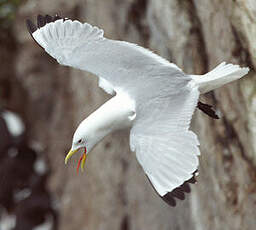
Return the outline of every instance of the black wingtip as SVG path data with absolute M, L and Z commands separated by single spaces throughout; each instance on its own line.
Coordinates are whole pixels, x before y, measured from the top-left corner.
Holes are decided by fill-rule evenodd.
M 57 14 L 56 14 L 53 19 L 53 21 L 55 21 L 63 18 L 61 17 Z
M 185 193 L 190 193 L 191 191 L 189 184 L 194 184 L 196 183 L 196 179 L 197 169 L 193 174 L 193 175 L 190 179 L 186 181 L 180 186 L 174 189 L 173 191 L 169 192 L 162 197 L 161 198 L 172 207 L 176 206 L 176 202 L 175 198 L 179 199 L 180 200 L 184 200 L 185 198 Z
M 212 107 L 211 105 L 206 104 L 199 101 L 197 105 L 198 110 L 199 109 L 210 117 L 214 119 L 219 119 L 219 117 L 216 113 L 216 112 Z
M 44 26 L 49 23 L 53 22 L 57 20 L 62 19 L 57 13 L 54 17 L 53 15 L 53 17 L 47 14 L 48 15 L 43 16 L 39 14 L 37 17 L 37 25 L 36 25 L 29 19 L 26 20 L 26 22 L 27 28 L 31 36 L 38 45 L 42 48 L 37 42 L 34 38 L 32 34 L 38 29 L 42 28 Z
M 176 205 L 176 201 L 175 200 L 172 196 L 168 196 L 168 194 L 164 195 L 166 196 L 161 197 L 167 204 L 173 207 L 177 206 Z
M 40 28 L 44 26 L 45 26 L 46 22 L 45 17 L 39 14 L 37 17 L 37 24 L 38 28 Z
M 45 17 L 46 24 L 47 23 L 53 22 L 53 17 L 47 14 Z
M 190 193 L 191 191 L 189 184 L 194 184 L 198 181 L 196 181 L 196 178 L 198 171 L 197 169 L 193 174 L 191 178 L 183 183 L 182 185 L 176 188 L 170 192 L 169 192 L 163 196 L 161 196 L 159 195 L 148 177 L 147 175 L 147 177 L 150 183 L 155 191 L 159 196 L 160 197 L 169 205 L 173 207 L 177 206 L 176 205 L 176 198 L 180 200 L 185 200 L 185 193 Z
M 191 191 L 190 187 L 188 183 L 184 183 L 186 184 L 181 185 L 182 190 L 186 193 L 190 193 Z
M 43 16 L 39 14 L 37 17 L 37 22 L 36 26 L 30 19 L 27 19 L 26 22 L 27 28 L 30 34 L 34 33 L 36 30 L 41 28 L 47 24 L 55 21 L 60 19 L 67 20 L 65 17 L 65 19 L 61 18 L 57 13 L 55 16 L 51 16 L 47 14 L 48 15 Z
M 27 28 L 30 34 L 32 35 L 32 33 L 34 33 L 37 29 L 36 25 L 29 19 L 27 19 L 26 22 Z
M 189 183 L 194 184 L 197 182 L 194 175 L 192 178 L 185 182 Z
M 185 195 L 184 192 L 181 187 L 177 187 L 179 188 L 174 189 L 172 192 L 173 197 L 175 197 L 181 200 L 184 200 L 185 199 Z

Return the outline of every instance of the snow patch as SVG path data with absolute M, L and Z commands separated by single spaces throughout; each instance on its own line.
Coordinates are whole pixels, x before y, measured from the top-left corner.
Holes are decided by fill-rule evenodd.
M 32 192 L 31 191 L 29 188 L 25 188 L 25 189 L 20 190 L 14 193 L 14 198 L 15 202 L 18 202 L 27 198 L 31 195 Z
M 16 216 L 14 215 L 8 215 L 8 213 L 7 212 L 3 212 L 1 216 L 0 217 L 0 230 L 12 230 L 16 225 Z
M 37 174 L 42 175 L 44 175 L 46 173 L 47 169 L 46 163 L 45 162 L 42 158 L 38 157 L 34 165 L 34 170 L 35 170 Z
M 3 118 L 5 121 L 8 129 L 11 135 L 15 137 L 18 136 L 19 136 L 24 132 L 25 128 L 25 127 L 20 117 L 14 113 L 9 111 L 4 111 L 2 114 Z
M 40 225 L 37 226 L 32 229 L 33 230 L 52 230 L 53 228 L 53 217 L 49 215 L 46 217 L 46 221 Z

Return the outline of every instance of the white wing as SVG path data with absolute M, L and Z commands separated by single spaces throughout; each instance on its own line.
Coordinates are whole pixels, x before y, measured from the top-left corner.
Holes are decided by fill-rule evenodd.
M 175 65 L 148 50 L 131 43 L 122 41 L 112 40 L 103 37 L 103 30 L 86 23 L 83 24 L 78 21 L 66 20 L 56 18 L 56 21 L 49 16 L 43 17 L 38 15 L 38 28 L 28 19 L 27 24 L 32 36 L 41 47 L 61 64 L 74 67 L 79 69 L 88 71 L 98 76 L 100 80 L 99 85 L 107 92 L 112 94 L 120 90 L 124 91 L 134 98 L 144 101 L 157 96 L 169 94 L 171 91 L 176 90 L 178 86 L 186 84 L 191 78 L 187 76 Z
M 176 188 L 180 186 L 186 181 L 193 177 L 193 173 L 198 169 L 198 156 L 200 152 L 198 147 L 199 143 L 196 136 L 193 132 L 188 130 L 190 124 L 191 118 L 197 104 L 199 93 L 196 87 L 192 90 L 185 86 L 183 89 L 169 97 L 152 100 L 136 111 L 137 117 L 134 125 L 131 130 L 130 139 L 131 150 L 136 151 L 136 155 L 139 162 L 158 193 L 162 197 Z

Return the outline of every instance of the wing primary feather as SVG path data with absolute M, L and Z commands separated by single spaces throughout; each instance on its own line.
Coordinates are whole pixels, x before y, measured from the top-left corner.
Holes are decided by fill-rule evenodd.
M 53 17 L 47 14 L 46 16 L 43 16 L 39 14 L 37 17 L 37 25 L 36 25 L 29 19 L 26 20 L 26 22 L 27 28 L 31 36 L 36 43 L 43 49 L 44 49 L 34 38 L 32 35 L 36 30 L 41 28 L 47 24 L 53 22 L 57 20 L 62 19 L 58 14 L 57 14 Z
M 184 200 L 185 199 L 185 195 L 184 192 L 181 187 L 179 187 L 175 189 L 171 192 L 173 197 L 175 197 L 181 200 Z
M 219 119 L 219 117 L 216 113 L 216 111 L 214 111 L 211 105 L 206 104 L 199 101 L 197 105 L 197 108 L 201 110 L 203 112 L 209 116 L 214 119 Z
M 184 200 L 185 198 L 185 193 L 190 193 L 191 191 L 189 184 L 193 184 L 196 183 L 196 179 L 195 178 L 197 174 L 198 170 L 196 170 L 193 174 L 193 175 L 190 179 L 186 181 L 180 186 L 174 189 L 173 191 L 169 192 L 163 196 L 158 195 L 166 202 L 166 203 L 173 207 L 176 206 L 176 202 L 175 198 L 176 198 L 180 200 Z M 153 188 L 157 194 L 158 194 L 155 189 L 147 175 L 147 177 L 148 179 Z
M 46 22 L 45 17 L 43 17 L 43 16 L 39 14 L 37 17 L 37 24 L 38 28 L 40 28 L 44 26 L 45 26 Z
M 45 17 L 46 24 L 47 23 L 49 23 L 53 21 L 53 17 L 47 14 Z
M 186 193 L 190 193 L 191 191 L 190 186 L 189 188 L 189 184 L 185 183 L 182 185 L 181 186 L 182 190 Z
M 192 178 L 187 181 L 187 183 L 195 184 L 197 182 L 194 175 L 193 177 L 192 177 Z
M 38 46 L 44 50 L 44 48 L 40 45 L 39 44 L 35 39 L 32 34 L 38 29 L 37 26 L 30 20 L 28 19 L 26 20 L 27 28 L 32 38 Z
M 57 14 L 56 14 L 53 19 L 54 23 L 56 20 L 63 19 Z
M 180 186 L 172 191 L 166 194 L 162 197 L 161 198 L 166 202 L 172 206 L 169 202 L 171 199 L 179 198 L 177 199 L 184 200 L 185 198 L 185 194 L 183 193 L 190 193 L 191 190 L 189 186 L 189 183 L 193 183 L 192 184 L 196 183 L 195 174 L 198 171 L 196 170 L 193 174 L 192 178 L 186 181 Z
M 160 196 L 154 187 L 147 175 L 146 176 L 147 178 L 154 190 L 158 195 L 160 197 L 169 205 L 173 207 L 177 206 L 176 205 L 176 201 L 175 198 L 179 199 L 180 200 L 184 200 L 185 198 L 185 194 L 183 193 L 190 193 L 191 191 L 189 184 L 190 183 L 194 184 L 196 181 L 195 177 L 198 170 L 196 170 L 193 174 L 192 178 L 184 182 L 182 185 L 170 192 L 169 192 L 163 196 Z
M 177 206 L 176 205 L 176 202 L 174 198 L 171 196 L 166 196 L 165 194 L 165 196 L 161 198 L 168 204 L 173 207 Z
M 29 19 L 27 19 L 26 22 L 27 28 L 30 34 L 33 35 L 31 34 L 37 30 L 37 29 L 36 25 Z

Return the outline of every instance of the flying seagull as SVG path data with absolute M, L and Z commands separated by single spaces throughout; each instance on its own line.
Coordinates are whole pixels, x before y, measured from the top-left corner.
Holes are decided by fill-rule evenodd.
M 208 92 L 240 78 L 249 72 L 249 68 L 242 68 L 237 65 L 222 63 L 211 71 L 203 75 L 187 75 L 179 67 L 145 48 L 129 42 L 108 39 L 103 36 L 103 30 L 89 24 L 65 18 L 61 18 L 57 15 L 53 17 L 38 15 L 37 20 L 37 26 L 27 19 L 27 27 L 33 39 L 51 56 L 56 59 L 58 63 L 90 72 L 98 76 L 99 80 L 99 86 L 113 97 L 80 123 L 73 137 L 72 147 L 65 159 L 65 164 L 78 150 L 83 149 L 83 153 L 79 161 L 77 169 L 83 169 L 87 155 L 100 140 L 113 131 L 123 129 L 130 129 L 130 149 L 135 152 L 137 159 L 157 193 L 170 205 L 175 206 L 176 202 L 175 198 L 183 200 L 185 197 L 184 193 L 190 192 L 189 183 L 195 183 L 195 176 L 199 165 L 198 156 L 200 155 L 199 142 L 196 135 L 189 129 L 192 116 L 197 107 L 213 118 L 219 118 L 210 106 L 199 101 L 199 95 Z

